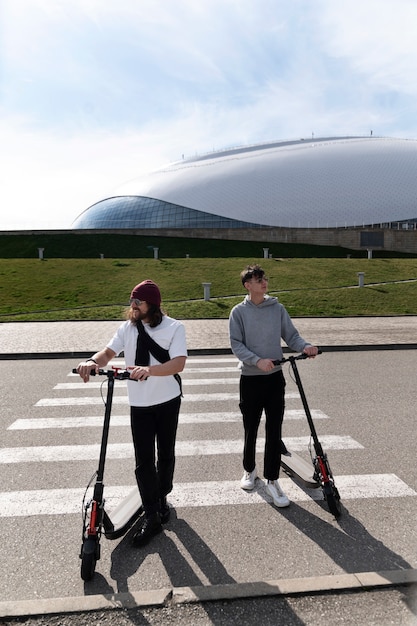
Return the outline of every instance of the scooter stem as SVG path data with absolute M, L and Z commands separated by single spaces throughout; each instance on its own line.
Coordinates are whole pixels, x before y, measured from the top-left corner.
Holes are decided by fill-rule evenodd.
M 108 373 L 108 380 L 107 395 L 105 407 L 105 412 L 102 435 L 99 463 L 97 473 L 97 479 L 96 484 L 102 484 L 104 473 L 107 446 L 109 434 L 111 412 L 114 386 L 114 373 L 110 371 Z
M 305 393 L 303 387 L 300 375 L 299 374 L 295 358 L 291 356 L 289 358 L 295 377 L 298 388 L 309 426 L 311 435 L 313 439 L 316 455 L 322 457 L 324 454 L 321 444 L 318 438 Z

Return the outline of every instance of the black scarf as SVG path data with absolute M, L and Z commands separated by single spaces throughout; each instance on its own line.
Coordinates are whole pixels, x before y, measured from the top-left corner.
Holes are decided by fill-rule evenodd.
M 142 322 L 139 319 L 137 323 L 138 335 L 135 360 L 135 365 L 147 366 L 150 362 L 150 352 L 159 363 L 163 363 L 169 361 L 171 358 L 168 351 L 161 347 L 146 331 Z M 182 397 L 182 382 L 179 374 L 174 374 L 174 377 L 177 381 L 180 387 L 181 395 Z

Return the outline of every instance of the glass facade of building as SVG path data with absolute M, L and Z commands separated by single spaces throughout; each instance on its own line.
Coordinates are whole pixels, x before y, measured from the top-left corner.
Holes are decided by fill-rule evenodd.
M 72 224 L 72 228 L 77 229 L 158 229 L 181 228 L 260 228 L 259 224 L 245 222 L 224 217 L 220 215 L 212 214 L 165 202 L 160 200 L 139 196 L 118 196 L 103 200 L 86 209 Z

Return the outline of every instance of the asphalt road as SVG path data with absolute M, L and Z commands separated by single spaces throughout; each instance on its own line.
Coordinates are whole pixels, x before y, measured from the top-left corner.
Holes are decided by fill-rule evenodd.
M 240 491 L 242 430 L 237 407 L 238 374 L 230 356 L 190 357 L 183 377 L 185 394 L 178 434 L 176 484 L 170 500 L 174 512 L 165 532 L 140 551 L 132 549 L 129 535 L 113 542 L 102 539 L 102 553 L 93 582 L 83 584 L 79 572 L 82 491 L 96 468 L 101 431 L 99 425 L 104 410 L 97 385 L 78 385 L 78 379 L 70 375 L 75 360 L 0 361 L 0 387 L 2 396 L 0 465 L 2 480 L 1 501 L 2 565 L 0 573 L 0 603 L 33 605 L 43 599 L 52 604 L 58 598 L 71 599 L 72 610 L 83 609 L 81 599 L 167 590 L 243 588 L 244 584 L 288 580 L 336 580 L 345 576 L 370 572 L 414 570 L 417 566 L 416 542 L 417 480 L 415 469 L 415 350 L 376 351 L 330 352 L 300 364 L 300 371 L 311 409 L 317 417 L 315 423 L 328 455 L 343 501 L 343 514 L 338 521 L 330 514 L 318 490 L 306 492 L 283 474 L 282 484 L 293 502 L 288 509 L 278 510 L 266 498 L 261 479 L 253 495 Z M 312 624 L 323 618 L 334 624 L 417 624 L 413 585 L 329 595 L 324 585 L 318 595 L 273 597 L 256 600 L 236 597 L 232 600 L 178 605 L 171 601 L 166 607 L 100 611 L 89 616 L 88 623 L 181 624 Z M 126 488 L 134 485 L 125 389 L 116 389 L 106 481 L 112 507 Z M 288 400 L 284 436 L 308 458 L 305 438 L 308 432 L 295 385 L 286 369 Z M 56 624 L 82 624 L 83 614 L 57 618 Z M 262 471 L 262 449 L 258 453 L 258 468 Z M 44 623 L 54 624 L 50 614 Z

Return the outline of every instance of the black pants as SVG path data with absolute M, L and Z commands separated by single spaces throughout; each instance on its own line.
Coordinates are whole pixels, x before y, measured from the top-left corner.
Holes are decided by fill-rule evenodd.
M 281 450 L 280 445 L 282 433 L 282 426 L 285 404 L 285 380 L 282 370 L 267 375 L 251 376 L 240 376 L 240 408 L 243 417 L 244 435 L 243 467 L 247 471 L 252 472 L 256 463 L 256 442 L 258 430 L 263 409 L 265 412 L 265 439 L 264 462 L 264 478 L 268 480 L 274 480 L 278 479 L 281 460 Z
M 146 514 L 151 514 L 159 510 L 161 498 L 165 497 L 172 490 L 175 461 L 175 444 L 181 398 L 180 396 L 170 401 L 150 407 L 137 407 L 131 406 L 131 427 L 135 453 L 136 465 L 135 473 L 144 509 Z M 155 453 L 155 441 L 157 449 L 157 461 Z

